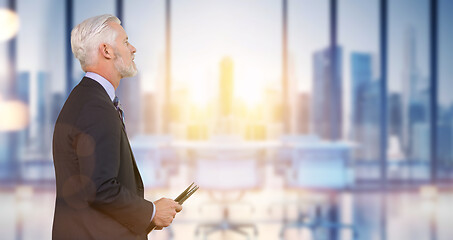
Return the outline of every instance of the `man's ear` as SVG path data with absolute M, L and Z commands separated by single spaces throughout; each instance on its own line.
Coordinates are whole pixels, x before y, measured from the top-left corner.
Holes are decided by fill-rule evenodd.
M 105 59 L 113 59 L 114 57 L 113 48 L 109 45 L 104 43 L 99 45 L 99 50 L 102 55 Z

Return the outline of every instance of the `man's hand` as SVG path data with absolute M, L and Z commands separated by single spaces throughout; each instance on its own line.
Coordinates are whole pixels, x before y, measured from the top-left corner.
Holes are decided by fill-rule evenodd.
M 177 212 L 179 212 L 182 210 L 182 206 L 173 200 L 166 198 L 162 198 L 154 202 L 154 204 L 156 208 L 156 212 L 154 217 L 152 221 L 156 226 L 156 230 L 162 229 L 164 227 L 168 227 L 172 222 Z

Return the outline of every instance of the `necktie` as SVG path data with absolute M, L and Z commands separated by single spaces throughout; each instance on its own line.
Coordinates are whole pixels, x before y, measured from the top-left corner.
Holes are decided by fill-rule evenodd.
M 116 95 L 113 101 L 113 103 L 118 113 L 120 118 L 122 121 L 123 126 L 125 126 L 125 119 L 123 110 L 120 102 L 118 97 Z

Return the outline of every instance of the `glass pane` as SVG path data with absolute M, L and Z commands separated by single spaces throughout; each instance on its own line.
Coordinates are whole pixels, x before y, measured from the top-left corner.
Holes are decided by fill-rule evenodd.
M 325 51 L 329 46 L 329 1 L 325 0 L 320 1 L 310 0 L 299 1 L 297 0 L 288 0 L 288 74 L 289 90 L 288 92 L 291 96 L 291 112 L 292 117 L 291 126 L 292 132 L 298 134 L 316 134 L 313 118 L 313 112 L 316 105 L 314 93 L 314 72 L 315 66 L 314 55 L 318 52 Z
M 380 70 L 378 67 L 380 62 L 379 41 L 379 0 L 355 1 L 345 0 L 338 3 L 338 44 L 341 49 L 342 55 L 342 69 L 343 88 L 344 130 L 345 138 L 355 143 L 356 147 L 353 157 L 357 166 L 355 174 L 356 180 L 366 179 L 368 180 L 372 179 L 377 180 L 380 176 L 379 164 L 380 146 L 380 115 L 382 99 L 380 95 Z
M 450 11 L 453 11 L 453 1 L 441 0 L 438 7 L 438 78 L 438 101 L 437 110 L 438 114 L 437 129 L 437 145 L 438 169 L 438 176 L 441 178 L 453 178 L 453 118 L 453 96 L 451 93 L 451 89 L 453 89 L 453 69 L 450 64 L 453 62 L 453 55 L 450 53 L 453 52 L 453 45 L 452 41 L 453 37 L 453 30 L 451 27 L 451 23 L 453 20 L 453 16 Z
M 53 179 L 54 172 L 51 157 L 51 144 L 53 125 L 63 100 L 62 90 L 64 81 L 64 35 L 64 1 L 46 0 L 24 0 L 15 2 L 19 17 L 20 25 L 16 43 L 16 63 L 14 89 L 7 93 L 20 103 L 25 108 L 19 107 L 10 114 L 17 115 L 16 122 L 20 122 L 24 118 L 26 122 L 23 128 L 11 133 L 9 140 L 9 150 L 12 157 L 17 160 L 16 177 L 20 177 L 24 180 L 48 180 Z M 19 117 L 20 112 L 24 113 L 23 117 Z
M 430 96 L 429 45 L 429 0 L 404 0 L 402 1 L 389 1 L 388 10 L 388 92 L 387 100 L 388 110 L 388 147 L 387 151 L 388 161 L 388 175 L 390 179 L 409 180 L 429 180 L 430 132 L 430 106 L 429 100 Z
M 158 125 L 159 116 L 162 116 L 162 112 L 158 106 L 157 97 L 164 97 L 164 89 L 158 89 L 164 86 L 165 74 L 165 1 L 161 0 L 148 1 L 146 0 L 133 0 L 131 1 L 124 1 L 124 19 L 122 19 L 122 24 L 128 35 L 129 41 L 136 49 L 135 57 L 138 70 L 138 74 L 131 78 L 122 80 L 119 87 L 116 92 L 120 99 L 124 109 L 127 109 L 126 116 L 126 124 L 128 127 L 128 135 L 131 139 L 139 132 L 147 134 L 156 134 Z
M 338 2 L 338 18 L 337 22 L 338 34 L 338 45 L 341 51 L 343 90 L 343 126 L 344 138 L 355 144 L 355 149 L 351 155 L 354 163 L 354 176 L 357 185 L 364 181 L 376 181 L 380 179 L 379 157 L 380 153 L 380 115 L 382 98 L 380 92 L 381 79 L 379 65 L 380 61 L 379 36 L 379 0 L 370 0 L 362 1 L 344 0 Z M 354 222 L 360 229 L 359 233 L 360 239 L 379 239 L 381 231 L 382 195 L 374 193 L 354 194 Z M 374 209 L 370 211 L 370 203 Z
M 273 115 L 274 107 L 269 107 L 277 104 L 281 83 L 281 1 L 275 0 L 269 0 L 256 2 L 236 0 L 231 1 L 191 0 L 174 0 L 172 4 L 172 101 L 174 108 L 172 114 L 172 134 L 178 138 L 189 139 L 207 139 L 212 133 L 237 135 L 247 139 L 264 139 L 275 134 L 273 129 L 278 129 L 278 123 L 274 123 Z M 267 128 L 268 124 L 277 126 Z

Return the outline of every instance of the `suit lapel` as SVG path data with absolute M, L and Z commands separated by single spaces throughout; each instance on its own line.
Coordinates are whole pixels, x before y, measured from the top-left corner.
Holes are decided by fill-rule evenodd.
M 133 154 L 132 148 L 131 148 L 129 140 L 123 124 L 123 134 L 125 135 L 126 139 L 126 140 L 130 154 L 133 165 L 135 178 L 137 189 L 139 193 L 143 198 L 144 196 L 144 187 L 142 179 L 136 163 L 135 158 Z
M 138 194 L 142 197 L 144 197 L 144 189 L 143 182 L 136 163 L 129 141 L 126 130 L 120 115 L 118 114 L 117 114 L 122 126 L 122 130 L 127 143 L 129 152 L 131 157 L 131 160 L 133 164 L 135 181 L 136 183 Z M 112 106 L 115 110 L 116 111 L 115 107 L 109 96 L 103 87 L 96 81 L 90 78 L 86 77 L 85 77 L 81 80 L 80 84 L 82 85 L 95 87 L 99 89 L 99 91 L 103 92 L 103 95 L 107 101 L 111 102 Z

